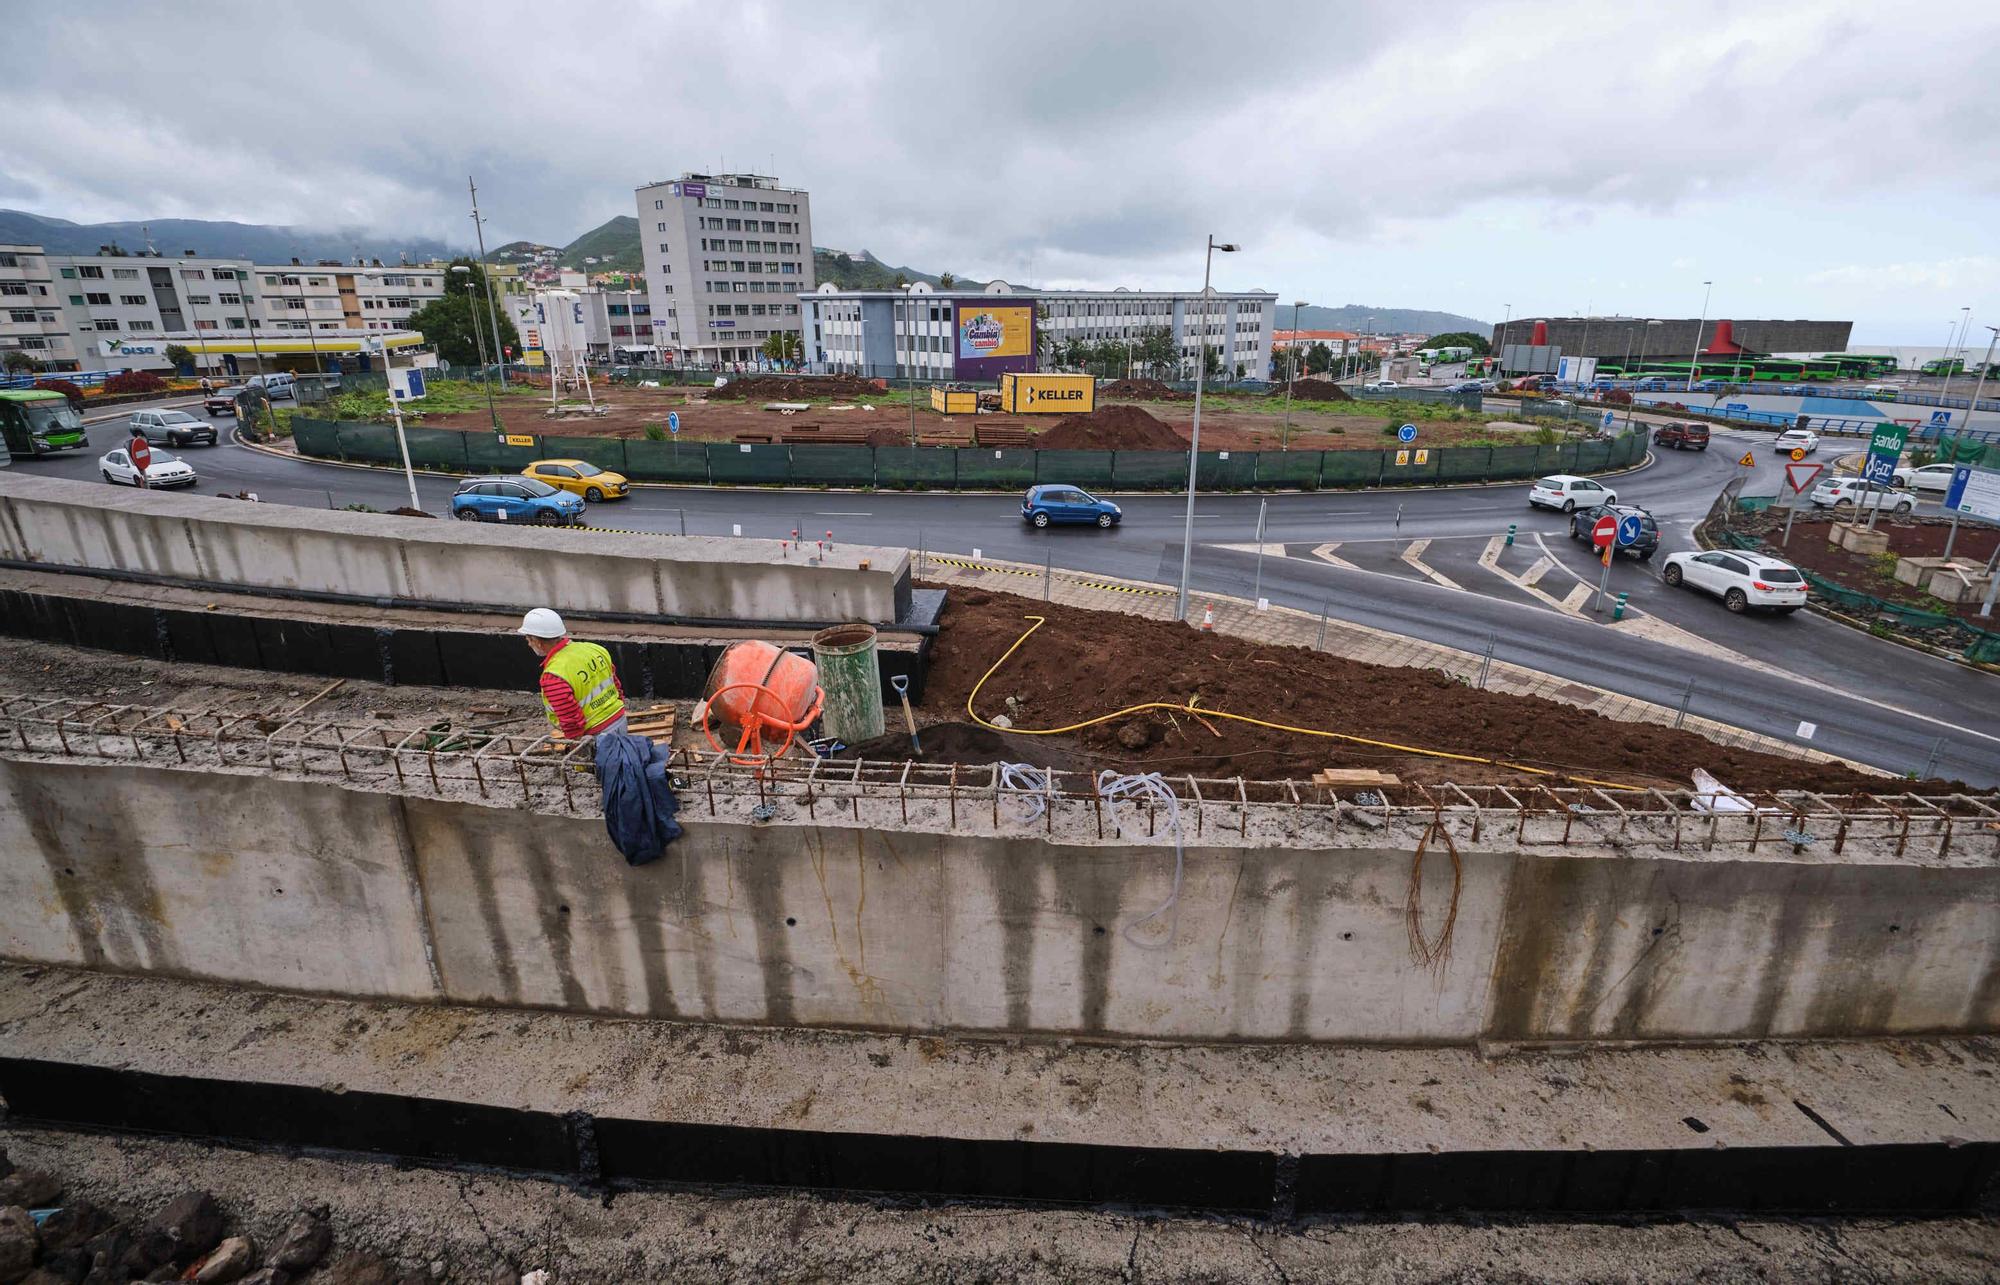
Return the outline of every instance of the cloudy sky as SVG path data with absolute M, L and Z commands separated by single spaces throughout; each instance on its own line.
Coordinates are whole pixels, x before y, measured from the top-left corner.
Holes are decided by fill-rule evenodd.
M 815 241 L 921 267 L 1046 285 L 1198 286 L 1205 234 L 1243 243 L 1218 264 L 1218 284 L 1313 301 L 1448 309 L 1483 318 L 1553 313 L 1694 314 L 1713 279 L 1711 315 L 1853 318 L 1858 342 L 1940 344 L 1961 307 L 2000 325 L 2000 3 L 1946 0 L 1917 9 L 1865 0 L 1699 3 L 1291 4 L 1012 0 L 1011 4 L 574 2 L 120 3 L 10 5 L 8 75 L 0 80 L 0 206 L 83 221 L 173 216 L 391 230 L 470 242 L 464 178 L 477 174 L 492 238 L 564 242 L 613 215 L 634 213 L 634 187 L 690 169 L 766 170 L 813 193 Z

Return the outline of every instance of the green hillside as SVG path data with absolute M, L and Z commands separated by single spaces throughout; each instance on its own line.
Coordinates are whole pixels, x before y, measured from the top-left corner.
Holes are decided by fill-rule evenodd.
M 636 217 L 620 215 L 581 236 L 562 249 L 560 263 L 564 267 L 582 271 L 601 271 L 616 270 L 639 273 L 644 269 L 638 223 Z M 599 261 L 586 265 L 585 258 L 594 257 Z
M 898 288 L 900 278 L 902 284 L 923 280 L 935 287 L 942 285 L 941 276 L 906 267 L 896 267 L 885 264 L 864 249 L 857 258 L 847 252 L 814 247 L 815 281 L 822 284 L 830 281 L 843 290 L 885 290 Z M 980 289 L 987 283 L 964 278 L 954 278 L 952 289 Z

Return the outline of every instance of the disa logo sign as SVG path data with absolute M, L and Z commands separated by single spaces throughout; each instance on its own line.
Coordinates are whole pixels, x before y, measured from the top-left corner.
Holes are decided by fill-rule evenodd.
M 1079 388 L 1066 388 L 1051 390 L 1038 388 L 1032 384 L 1027 387 L 1029 405 L 1041 400 L 1057 400 L 1080 401 L 1083 397 L 1083 390 Z

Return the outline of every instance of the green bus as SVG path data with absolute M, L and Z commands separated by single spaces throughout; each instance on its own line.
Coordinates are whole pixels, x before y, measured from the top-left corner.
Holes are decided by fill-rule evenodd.
M 21 390 L 0 390 L 0 437 L 11 457 L 29 458 L 61 450 L 82 450 L 89 444 L 81 416 L 71 407 L 65 393 L 45 389 Z
M 1834 353 L 1824 355 L 1821 360 L 1836 364 L 1842 378 L 1874 378 L 1895 373 L 1899 367 L 1899 361 L 1894 356 L 1875 354 Z
M 1941 359 L 1924 362 L 1920 369 L 1922 374 L 1936 376 L 1957 376 L 1965 373 L 1965 361 L 1960 358 Z

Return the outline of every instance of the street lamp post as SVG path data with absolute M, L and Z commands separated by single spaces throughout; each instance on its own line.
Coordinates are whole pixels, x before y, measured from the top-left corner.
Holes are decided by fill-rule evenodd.
M 1963 346 L 1964 340 L 1963 336 L 1969 331 L 1970 306 L 1962 308 L 1962 317 L 1959 324 L 1952 328 L 1958 337 L 1955 340 L 1948 335 L 1948 345 L 1943 357 L 1942 366 L 1944 373 L 1944 381 L 1939 394 L 1941 402 L 1948 393 L 1954 366 L 1954 354 Z
M 1691 392 L 1699 374 L 1699 359 L 1702 349 L 1702 332 L 1705 327 L 1706 311 L 1709 305 L 1713 281 L 1704 281 L 1705 291 L 1701 317 L 1698 324 L 1690 370 L 1685 391 Z
M 1294 324 L 1289 354 L 1284 421 L 1281 431 L 1281 451 L 1288 449 L 1290 413 L 1299 355 L 1299 319 L 1301 310 L 1307 304 L 1303 301 L 1294 301 Z
M 1236 252 L 1240 247 L 1233 243 L 1217 243 L 1211 234 L 1207 237 L 1202 294 L 1201 350 L 1196 363 L 1196 389 L 1190 445 L 1186 512 L 1184 526 L 1183 556 L 1177 598 L 1177 619 L 1186 620 L 1188 616 L 1189 580 L 1191 567 L 1192 533 L 1199 453 L 1199 439 L 1201 412 L 1203 404 L 1206 360 L 1206 314 L 1210 288 L 1213 254 L 1217 251 Z
M 1500 362 L 1498 370 L 1499 375 L 1503 378 L 1507 375 L 1506 359 L 1504 354 L 1510 332 L 1511 322 L 1511 303 L 1506 303 L 1500 339 Z
M 1640 378 L 1644 377 L 1645 356 L 1650 340 L 1650 332 L 1651 328 L 1662 325 L 1660 320 L 1647 320 L 1641 331 L 1641 340 L 1639 370 Z M 1636 404 L 1636 394 L 1632 403 L 1628 404 L 1627 426 L 1629 431 L 1633 422 L 1633 408 Z
M 298 287 L 298 294 L 301 304 L 301 309 L 305 314 L 305 321 L 313 356 L 316 375 L 324 375 L 324 370 L 317 344 L 308 300 L 304 291 L 304 273 L 294 276 Z

